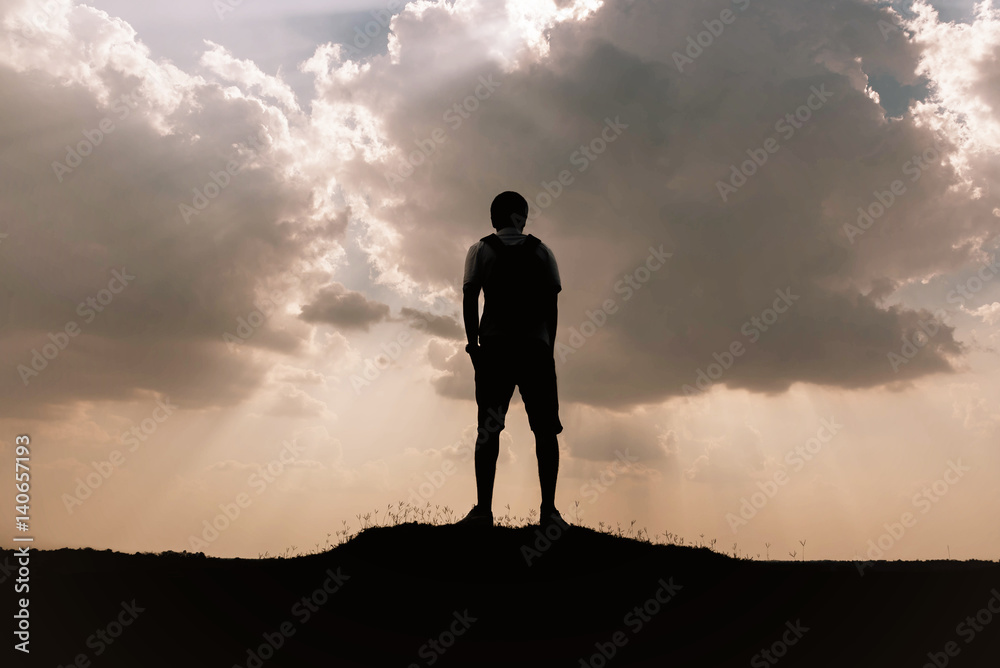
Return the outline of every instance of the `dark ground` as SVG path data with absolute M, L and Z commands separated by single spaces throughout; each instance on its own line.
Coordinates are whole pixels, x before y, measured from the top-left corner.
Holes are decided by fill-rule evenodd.
M 1000 615 L 987 611 L 988 603 L 1000 612 L 1000 564 L 993 562 L 878 562 L 861 576 L 854 562 L 758 562 L 732 559 L 703 548 L 652 545 L 576 527 L 559 536 L 528 565 L 520 547 L 535 545 L 537 527 L 474 530 L 412 524 L 366 530 L 349 542 L 323 554 L 286 559 L 220 559 L 176 553 L 128 555 L 108 551 L 66 550 L 31 552 L 31 658 L 12 650 L 13 575 L 2 582 L 6 641 L 4 666 L 205 666 L 253 668 L 277 666 L 706 666 L 982 667 L 1000 667 Z M 0 552 L 0 564 L 12 556 L 10 550 Z

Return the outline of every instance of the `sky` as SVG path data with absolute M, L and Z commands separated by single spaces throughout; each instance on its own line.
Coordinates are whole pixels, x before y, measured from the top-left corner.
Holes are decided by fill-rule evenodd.
M 312 548 L 412 504 L 464 515 L 474 502 L 475 386 L 461 321 L 461 275 L 468 246 L 491 231 L 488 206 L 498 192 L 515 189 L 530 202 L 528 228 L 554 251 L 562 278 L 556 356 L 563 430 L 557 504 L 570 521 L 639 528 L 754 556 L 788 559 L 995 559 L 999 551 L 1000 465 L 1000 268 L 997 251 L 1000 222 L 1000 11 L 989 3 L 754 0 L 659 3 L 634 0 L 342 1 L 185 0 L 173 3 L 0 0 L 0 426 L 3 467 L 14 468 L 16 436 L 30 435 L 31 529 L 37 548 L 89 546 L 127 551 L 185 550 L 246 557 Z M 493 513 L 524 517 L 540 503 L 533 440 L 516 395 L 502 437 Z

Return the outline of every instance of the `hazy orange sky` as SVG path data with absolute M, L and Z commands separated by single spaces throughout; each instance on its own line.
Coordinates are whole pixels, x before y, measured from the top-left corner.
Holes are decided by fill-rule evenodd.
M 32 436 L 32 524 L 36 547 L 89 546 L 122 550 L 201 550 L 220 557 L 311 548 L 361 515 L 406 500 L 450 507 L 461 517 L 475 501 L 473 380 L 460 320 L 462 263 L 470 243 L 490 232 L 489 203 L 502 190 L 517 190 L 530 201 L 530 231 L 554 250 L 563 282 L 556 359 L 564 430 L 557 503 L 568 519 L 643 527 L 761 556 L 822 558 L 851 559 L 880 543 L 884 559 L 995 558 L 1000 550 L 1000 374 L 1000 267 L 996 253 L 1000 216 L 1000 12 L 988 3 L 755 0 L 667 3 L 617 0 L 185 2 L 155 3 L 0 0 L 0 320 L 2 468 L 13 467 L 15 435 Z M 520 401 L 514 403 L 503 438 L 493 512 L 525 515 L 540 503 L 533 444 Z

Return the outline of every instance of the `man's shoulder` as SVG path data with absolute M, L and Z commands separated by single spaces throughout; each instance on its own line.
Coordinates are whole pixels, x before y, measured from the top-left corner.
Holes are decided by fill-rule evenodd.
M 538 244 L 539 251 L 545 255 L 548 259 L 555 260 L 555 255 L 551 248 L 546 244 L 539 239 Z
M 466 258 L 466 264 L 468 265 L 477 261 L 481 254 L 481 250 L 484 244 L 481 240 L 478 240 L 469 247 Z
M 477 256 L 482 253 L 491 254 L 494 252 L 493 246 L 498 240 L 506 246 L 526 244 L 532 243 L 536 244 L 538 254 L 546 259 L 554 261 L 555 257 L 552 249 L 539 238 L 529 234 L 517 236 L 509 235 L 496 235 L 495 233 L 486 236 L 474 242 L 469 248 L 469 257 Z
M 473 243 L 469 251 L 470 257 L 474 256 L 480 262 L 497 254 L 497 250 L 492 246 L 501 240 L 491 238 L 492 235 L 488 235 Z

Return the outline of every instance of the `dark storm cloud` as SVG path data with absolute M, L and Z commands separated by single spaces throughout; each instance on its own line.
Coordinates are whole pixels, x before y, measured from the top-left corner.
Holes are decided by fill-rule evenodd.
M 361 293 L 349 290 L 339 283 L 321 289 L 312 302 L 302 307 L 300 318 L 311 323 L 326 323 L 346 329 L 368 330 L 370 326 L 388 318 L 390 308 L 386 304 L 371 300 Z
M 406 38 L 458 29 L 459 18 L 436 8 L 400 21 L 398 63 L 377 60 L 346 89 L 328 90 L 328 100 L 349 95 L 382 112 L 386 133 L 400 154 L 384 163 L 389 172 L 442 122 L 451 103 L 471 94 L 483 76 L 494 75 L 501 85 L 439 143 L 433 155 L 401 182 L 388 184 L 384 172 L 349 170 L 344 181 L 387 197 L 368 212 L 390 223 L 400 236 L 399 248 L 383 251 L 383 260 L 424 284 L 457 286 L 467 245 L 488 231 L 488 204 L 497 191 L 521 191 L 539 214 L 528 228 L 553 248 L 562 274 L 559 341 L 570 347 L 560 371 L 560 387 L 566 399 L 620 408 L 678 396 L 738 341 L 744 352 L 710 381 L 769 394 L 801 381 L 850 389 L 884 385 L 950 370 L 963 351 L 951 326 L 943 325 L 907 365 L 894 369 L 887 359 L 918 333 L 930 313 L 901 306 L 886 308 L 867 294 L 889 283 L 900 284 L 967 265 L 995 229 L 990 203 L 972 197 L 949 158 L 959 149 L 915 114 L 890 122 L 867 88 L 869 72 L 913 84 L 921 49 L 897 35 L 884 37 L 877 24 L 887 13 L 860 2 L 737 3 L 718 6 L 608 2 L 591 20 L 553 27 L 549 55 L 506 74 L 484 59 L 443 83 L 432 82 Z M 906 186 L 872 228 L 857 238 L 847 228 L 898 179 Z M 736 18 L 687 62 L 674 57 L 727 6 Z M 794 304 L 754 336 L 742 328 L 754 318 L 766 317 L 778 290 L 794 291 Z M 617 307 L 578 348 L 570 339 L 608 299 Z M 650 249 L 662 246 L 673 255 L 666 268 L 650 275 L 638 271 Z M 433 381 L 439 391 L 452 397 L 468 386 L 460 369 Z M 623 278 L 647 279 L 627 295 Z
M 893 288 L 974 264 L 996 234 L 995 202 L 976 194 L 996 191 L 996 161 L 964 151 L 935 121 L 932 109 L 915 105 L 901 120 L 888 119 L 867 85 L 872 75 L 915 86 L 929 73 L 917 69 L 931 47 L 878 27 L 887 11 L 859 1 L 647 3 L 609 0 L 590 18 L 546 27 L 548 54 L 526 51 L 502 4 L 429 5 L 397 16 L 388 54 L 374 56 L 360 69 L 337 59 L 334 46 L 321 46 L 302 72 L 316 74 L 318 99 L 303 112 L 284 85 L 212 44 L 198 77 L 150 61 L 130 30 L 85 7 L 73 6 L 70 33 L 39 34 L 0 52 L 3 118 L 1 162 L 21 196 L 0 198 L 1 346 L 8 367 L 0 379 L 0 400 L 13 403 L 127 397 L 144 390 L 170 391 L 193 405 L 236 404 L 259 386 L 267 368 L 242 348 L 298 356 L 315 323 L 362 331 L 390 316 L 389 305 L 337 284 L 323 288 L 350 222 L 358 221 L 359 243 L 379 281 L 409 294 L 458 292 L 468 244 L 490 232 L 489 203 L 500 190 L 518 190 L 532 202 L 529 229 L 554 250 L 562 278 L 558 367 L 563 400 L 620 408 L 677 397 L 706 374 L 713 383 L 770 394 L 800 381 L 851 389 L 891 384 L 950 370 L 965 349 L 943 324 L 906 364 L 895 368 L 886 361 L 924 328 L 932 311 L 885 303 Z M 467 359 L 440 354 L 434 386 L 446 396 L 470 396 Z M 73 320 L 81 330 L 27 386 L 18 370 Z M 460 322 L 405 306 L 399 316 L 436 337 L 461 341 Z M 995 98 L 996 58 L 970 64 L 968 89 L 988 102 Z M 90 319 L 78 311 L 124 269 L 136 278 Z M 876 203 L 884 209 L 858 234 L 850 231 Z M 673 255 L 654 272 L 646 260 L 656 249 Z M 780 313 L 773 304 L 777 290 L 797 295 Z M 89 137 L 101 137 L 85 156 L 68 155 Z M 144 82 L 137 99 L 119 102 Z M 115 129 L 95 134 L 107 118 Z M 715 24 L 726 8 L 733 21 Z
M 416 329 L 424 331 L 434 336 L 449 339 L 459 340 L 464 338 L 464 328 L 453 316 L 440 315 L 417 309 L 402 307 L 401 316 L 409 321 L 410 325 Z

